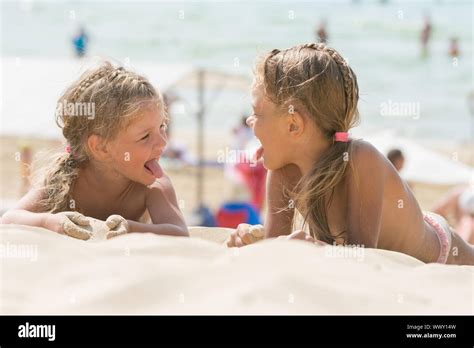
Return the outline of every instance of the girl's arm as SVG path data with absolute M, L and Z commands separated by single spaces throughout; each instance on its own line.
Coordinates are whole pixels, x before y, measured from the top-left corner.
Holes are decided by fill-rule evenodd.
M 72 224 L 84 226 L 80 221 L 75 214 L 82 215 L 78 213 L 68 214 L 68 212 L 52 213 L 41 212 L 42 209 L 39 203 L 44 194 L 44 190 L 40 189 L 31 189 L 18 203 L 14 208 L 7 211 L 0 220 L 0 223 L 5 224 L 15 224 L 42 227 L 60 234 L 67 234 L 76 238 L 84 239 L 88 239 L 89 232 L 85 229 L 80 228 L 73 230 L 69 229 L 67 233 L 64 226 L 67 221 L 69 226 Z
M 347 219 L 348 237 L 347 244 L 356 245 L 362 245 L 369 248 L 376 248 L 378 244 L 379 234 L 380 234 L 386 171 L 385 168 L 385 158 L 370 143 L 358 141 L 354 144 L 355 148 L 349 164 L 348 189 L 348 214 Z
M 16 209 L 11 209 L 4 213 L 4 214 L 1 218 L 0 222 L 3 224 L 14 224 L 34 226 L 41 227 L 45 227 L 48 213 L 36 213 L 25 210 L 14 208 Z
M 3 224 L 16 224 L 34 226 L 48 228 L 51 213 L 39 213 L 39 204 L 38 204 L 42 197 L 43 191 L 39 189 L 32 189 L 23 197 L 22 197 L 15 207 L 5 212 L 1 218 L 0 222 Z
M 150 232 L 163 235 L 180 236 L 189 236 L 188 230 L 182 214 L 178 206 L 175 191 L 169 178 L 165 174 L 161 179 L 150 186 L 146 199 L 146 205 L 152 221 L 152 224 L 147 224 L 134 221 L 128 219 L 129 232 Z
M 266 194 L 266 200 L 267 210 L 265 219 L 264 234 L 264 239 L 275 238 L 281 236 L 288 236 L 289 239 L 294 239 L 294 236 L 302 236 L 300 233 L 292 234 L 294 213 L 294 202 L 292 202 L 285 196 L 284 187 L 292 191 L 301 177 L 301 173 L 296 165 L 291 164 L 273 171 L 267 171 Z M 253 243 L 254 239 L 251 233 L 249 224 L 240 224 L 235 231 L 232 232 L 227 241 L 227 247 L 240 247 Z

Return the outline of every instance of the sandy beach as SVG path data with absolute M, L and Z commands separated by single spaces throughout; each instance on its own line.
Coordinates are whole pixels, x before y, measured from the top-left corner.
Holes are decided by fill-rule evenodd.
M 7 314 L 435 314 L 474 314 L 474 267 L 425 264 L 407 255 L 383 250 L 327 246 L 319 247 L 300 241 L 265 241 L 243 248 L 228 248 L 222 244 L 229 231 L 215 228 L 191 228 L 191 238 L 161 236 L 137 233 L 118 237 L 106 242 L 90 243 L 63 236 L 41 228 L 2 224 L 0 231 L 2 242 L 2 272 L 0 314 Z

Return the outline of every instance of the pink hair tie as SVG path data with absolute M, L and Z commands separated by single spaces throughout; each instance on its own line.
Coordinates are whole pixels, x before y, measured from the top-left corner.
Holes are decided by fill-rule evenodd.
M 348 132 L 336 132 L 334 138 L 335 141 L 338 142 L 348 142 L 349 140 L 349 136 Z
M 71 152 L 71 148 L 70 144 L 67 144 L 66 148 L 65 146 L 65 151 L 70 154 Z

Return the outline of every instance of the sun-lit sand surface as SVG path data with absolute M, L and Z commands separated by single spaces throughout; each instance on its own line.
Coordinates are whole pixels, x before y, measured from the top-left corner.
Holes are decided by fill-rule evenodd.
M 192 238 L 158 236 L 151 234 L 133 233 L 102 242 L 89 243 L 61 235 L 39 228 L 14 225 L 0 226 L 2 246 L 1 302 L 0 309 L 1 314 L 246 314 L 459 314 L 473 314 L 474 267 L 426 264 L 400 253 L 371 249 L 353 249 L 338 247 L 318 247 L 302 241 L 263 241 L 247 247 L 231 249 L 222 244 L 229 231 L 209 228 L 191 228 Z

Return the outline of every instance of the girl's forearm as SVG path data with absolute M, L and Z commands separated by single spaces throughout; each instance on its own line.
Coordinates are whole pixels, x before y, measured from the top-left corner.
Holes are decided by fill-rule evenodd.
M 50 213 L 36 213 L 24 210 L 14 209 L 13 210 L 9 210 L 0 218 L 0 223 L 5 224 L 17 224 L 33 226 L 41 227 L 45 227 L 47 218 Z
M 179 236 L 190 236 L 186 227 L 182 227 L 172 224 L 147 224 L 138 222 L 131 220 L 127 220 L 129 227 L 129 232 L 148 232 L 155 233 L 160 235 Z

